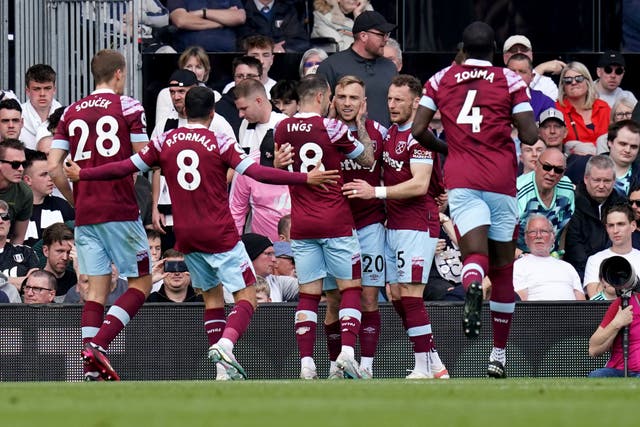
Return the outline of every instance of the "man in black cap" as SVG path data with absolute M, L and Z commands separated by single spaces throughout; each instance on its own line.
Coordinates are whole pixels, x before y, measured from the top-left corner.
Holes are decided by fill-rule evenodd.
M 352 29 L 354 41 L 350 48 L 332 55 L 320 64 L 317 73 L 325 76 L 332 90 L 334 89 L 337 82 L 343 75 L 355 75 L 364 81 L 366 89 L 367 104 L 369 117 L 387 127 L 389 126 L 389 114 L 387 106 L 387 93 L 392 79 L 397 73 L 396 67 L 390 59 L 384 58 L 384 48 L 390 36 L 396 25 L 387 22 L 385 18 L 379 13 L 374 11 L 365 11 L 356 18 Z
M 596 71 L 598 78 L 595 83 L 596 90 L 599 94 L 599 98 L 607 102 L 612 109 L 617 101 L 622 98 L 628 98 L 636 102 L 638 101 L 632 92 L 624 90 L 619 87 L 624 76 L 625 72 L 625 62 L 624 58 L 620 52 L 612 51 L 606 51 L 600 57 Z

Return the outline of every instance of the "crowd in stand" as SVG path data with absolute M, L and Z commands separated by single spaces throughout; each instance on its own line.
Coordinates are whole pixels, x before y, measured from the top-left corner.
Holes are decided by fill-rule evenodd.
M 627 69 L 623 55 L 616 51 L 603 52 L 595 69 L 596 81 L 584 63 L 553 61 L 535 65 L 531 40 L 514 34 L 503 45 L 503 65 L 521 76 L 527 86 L 540 138 L 533 146 L 520 142 L 515 126 L 512 136 L 519 160 L 517 185 L 518 231 L 513 280 L 518 300 L 605 300 L 615 298 L 615 293 L 598 275 L 599 261 L 615 254 L 623 256 L 640 272 L 640 231 L 635 228 L 640 216 L 640 127 L 636 96 L 620 87 Z M 205 85 L 212 69 L 207 52 L 244 52 L 233 60 L 232 79 L 216 97 L 215 113 L 208 129 L 232 139 L 256 162 L 267 167 L 287 166 L 286 147 L 279 146 L 273 132 L 280 122 L 299 113 L 298 80 L 280 80 L 269 74 L 275 53 L 303 51 L 299 76 L 324 75 L 332 90 L 355 83 L 363 85 L 365 101 L 350 109 L 349 93 L 337 95 L 329 114 L 344 121 L 357 134 L 379 132 L 382 143 L 391 124 L 404 123 L 389 86 L 412 87 L 410 82 L 394 80 L 402 68 L 402 50 L 390 35 L 394 28 L 364 0 L 315 0 L 311 34 L 291 1 L 234 0 L 226 10 L 216 7 L 217 1 L 209 0 L 209 8 L 194 8 L 191 0 L 168 0 L 165 5 L 152 1 L 177 29 L 173 46 L 181 53 L 176 70 L 157 99 L 155 121 L 150 133 L 154 139 L 189 122 L 184 101 L 189 89 Z M 54 185 L 46 160 L 63 108 L 55 99 L 56 73 L 49 65 L 37 64 L 26 70 L 24 104 L 10 91 L 2 92 L 0 115 L 0 302 L 22 303 L 85 302 L 88 277 L 79 270 L 73 232 L 75 210 Z M 230 171 L 228 175 L 230 212 L 255 270 L 258 302 L 298 301 L 299 291 L 291 236 L 291 197 L 288 185 L 269 185 Z M 147 302 L 202 302 L 202 296 L 193 289 L 184 254 L 174 249 L 172 200 L 161 169 L 149 175 L 135 174 L 136 198 L 147 236 L 152 259 L 153 290 Z M 431 198 L 437 204 L 438 242 L 426 268 L 431 270 L 422 295 L 425 300 L 463 300 L 461 253 L 448 208 L 447 192 L 443 191 Z M 128 287 L 114 265 L 108 302 L 113 303 Z M 430 123 L 430 131 L 446 142 L 438 112 Z M 361 113 L 375 122 L 375 128 L 356 129 Z M 337 52 L 331 55 L 312 42 L 331 44 Z M 440 363 L 435 347 L 430 351 L 432 368 Z M 390 299 L 393 290 L 374 294 L 376 300 Z M 432 165 L 441 176 L 446 155 Z M 491 280 L 482 282 L 485 299 L 491 294 Z M 344 172 L 356 164 L 347 160 L 341 164 Z M 225 291 L 225 301 L 232 304 L 234 295 Z M 363 187 L 344 187 L 355 195 Z M 354 80 L 344 84 L 344 76 L 355 76 Z M 461 51 L 454 62 L 465 62 Z M 383 203 L 378 204 L 380 216 L 385 214 Z M 558 76 L 558 85 L 548 75 Z M 383 199 L 378 190 L 373 198 Z

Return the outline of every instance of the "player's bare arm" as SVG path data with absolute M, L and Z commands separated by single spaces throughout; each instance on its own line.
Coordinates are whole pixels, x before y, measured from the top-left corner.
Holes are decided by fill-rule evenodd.
M 539 139 L 538 132 L 533 111 L 526 111 L 513 114 L 513 120 L 516 127 L 518 131 L 518 138 L 524 143 L 528 145 L 534 145 Z
M 412 174 L 412 178 L 404 182 L 391 186 L 382 187 L 386 193 L 384 198 L 391 199 L 405 199 L 413 197 L 421 196 L 427 193 L 432 171 L 432 165 L 416 163 L 410 166 Z M 354 181 L 345 183 L 342 189 L 343 194 L 350 199 L 356 198 L 365 199 L 372 199 L 377 197 L 376 193 L 376 189 L 381 187 L 374 187 L 365 181 L 360 179 L 355 179 Z
M 412 125 L 412 136 L 424 147 L 432 151 L 447 154 L 448 152 L 448 147 L 446 143 L 435 136 L 429 129 L 429 125 L 435 113 L 435 111 L 421 105 L 420 105 L 417 110 L 415 118 Z
M 366 130 L 365 123 L 366 123 L 367 113 L 366 100 L 361 103 L 356 120 L 358 131 L 358 138 L 365 148 L 363 152 L 355 160 L 359 165 L 366 167 L 371 167 L 375 161 L 373 143 Z
M 50 151 L 48 158 L 48 165 L 49 173 L 56 186 L 68 202 L 73 206 L 74 200 L 72 190 L 67 179 L 65 178 L 65 174 L 63 170 L 63 164 L 64 160 L 67 155 L 67 151 L 61 149 L 53 148 Z

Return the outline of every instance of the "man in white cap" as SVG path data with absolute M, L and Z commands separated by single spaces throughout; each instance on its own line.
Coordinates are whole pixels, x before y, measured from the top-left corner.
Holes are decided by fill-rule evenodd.
M 563 141 L 567 134 L 567 128 L 564 119 L 563 113 L 554 108 L 550 108 L 540 113 L 539 128 L 539 136 L 544 142 L 548 148 L 551 147 L 557 148 L 563 151 Z
M 566 65 L 564 62 L 557 60 L 552 60 L 540 64 L 534 68 L 532 80 L 529 87 L 540 91 L 554 100 L 558 99 L 558 88 L 555 82 L 550 78 L 544 75 L 546 73 L 559 74 Z M 532 51 L 532 45 L 530 41 L 526 36 L 520 35 L 513 35 L 506 40 L 503 46 L 503 60 L 506 65 L 511 56 L 520 52 L 533 60 Z

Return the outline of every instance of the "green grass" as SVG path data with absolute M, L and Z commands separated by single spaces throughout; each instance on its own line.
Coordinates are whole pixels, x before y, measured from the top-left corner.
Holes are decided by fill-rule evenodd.
M 217 427 L 258 426 L 262 427 L 295 425 L 300 427 L 377 426 L 476 426 L 480 427 L 525 426 L 553 427 L 558 426 L 637 426 L 637 405 L 640 398 L 640 381 L 635 379 L 509 379 L 502 381 L 478 379 L 453 379 L 448 381 L 375 380 L 371 381 L 299 381 L 189 382 L 55 383 L 0 383 L 0 422 L 2 426 L 97 426 L 213 426 Z

